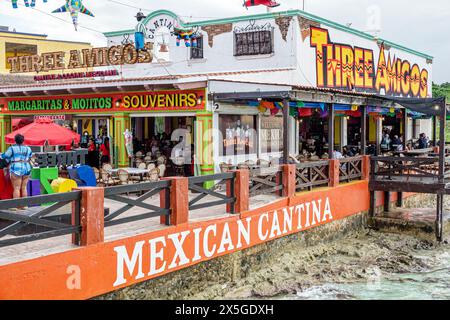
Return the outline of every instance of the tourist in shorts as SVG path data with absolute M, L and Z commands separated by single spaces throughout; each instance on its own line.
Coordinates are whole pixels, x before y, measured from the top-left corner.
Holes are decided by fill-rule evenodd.
M 31 172 L 32 168 L 30 163 L 32 156 L 32 152 L 30 147 L 24 145 L 24 136 L 19 134 L 15 136 L 15 145 L 10 146 L 5 153 L 1 154 L 1 158 L 5 160 L 9 163 L 9 170 L 11 181 L 13 188 L 13 198 L 15 199 L 28 196 L 27 191 L 27 186 Z M 18 209 L 24 209 L 23 207 Z

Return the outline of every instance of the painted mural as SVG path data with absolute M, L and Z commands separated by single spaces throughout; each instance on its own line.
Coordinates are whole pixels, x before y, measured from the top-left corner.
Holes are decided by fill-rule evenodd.
M 380 43 L 377 50 L 333 42 L 327 29 L 316 27 L 311 27 L 310 46 L 315 49 L 316 67 L 316 86 L 323 88 L 329 88 L 383 94 L 389 96 L 397 96 L 421 98 L 426 98 L 429 94 L 429 73 L 427 69 L 419 67 L 417 63 L 411 62 L 387 51 L 384 44 Z

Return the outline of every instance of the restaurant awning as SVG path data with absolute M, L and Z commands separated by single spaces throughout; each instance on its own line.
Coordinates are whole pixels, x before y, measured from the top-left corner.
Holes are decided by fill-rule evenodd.
M 378 96 L 381 98 L 385 99 L 402 106 L 407 109 L 426 115 L 431 116 L 441 116 L 441 106 L 445 106 L 445 97 L 435 98 L 402 98 L 394 97 Z M 449 111 L 449 107 L 447 105 L 447 111 Z

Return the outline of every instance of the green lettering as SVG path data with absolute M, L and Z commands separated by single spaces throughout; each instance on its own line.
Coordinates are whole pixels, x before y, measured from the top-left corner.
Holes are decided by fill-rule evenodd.
M 105 99 L 106 105 L 105 103 L 105 108 L 108 109 L 112 108 L 112 98 L 107 98 Z
M 15 102 L 13 101 L 9 101 L 8 104 L 8 110 L 11 111 L 15 111 L 16 107 L 15 109 Z
M 74 110 L 78 110 L 79 108 L 79 99 L 73 99 L 72 102 L 72 109 Z

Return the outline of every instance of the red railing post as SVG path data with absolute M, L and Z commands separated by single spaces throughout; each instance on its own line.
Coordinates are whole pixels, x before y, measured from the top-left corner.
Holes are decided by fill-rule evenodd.
M 362 173 L 362 180 L 369 180 L 370 176 L 370 157 L 371 156 L 366 155 L 362 156 L 362 163 L 361 167 Z
M 235 173 L 234 186 L 234 192 L 236 200 L 234 204 L 234 213 L 239 214 L 249 210 L 249 170 L 244 169 L 240 170 L 230 171 Z M 226 183 L 226 192 L 228 198 L 232 196 L 232 183 L 229 179 Z M 227 212 L 231 212 L 231 205 L 227 203 Z
M 88 246 L 104 242 L 104 188 L 94 187 L 83 188 L 75 189 L 75 191 L 81 191 L 81 198 L 79 207 L 78 209 L 74 203 L 72 206 L 72 223 L 78 220 L 77 219 L 76 215 L 79 214 L 79 221 L 81 225 L 81 234 L 79 238 L 79 246 Z M 73 237 L 73 243 L 78 244 L 75 237 Z
M 340 165 L 340 161 L 337 159 L 332 159 L 330 160 L 329 161 L 329 176 L 330 180 L 329 187 L 335 187 L 339 186 L 340 182 L 340 170 L 339 172 Z
M 162 190 L 160 193 L 160 202 L 161 208 L 169 207 L 171 211 L 170 220 L 170 225 L 179 225 L 183 224 L 188 223 L 189 215 L 189 181 L 187 177 L 171 177 L 167 178 L 163 178 L 162 180 L 171 180 L 170 195 L 170 205 L 167 205 L 166 200 L 166 190 Z M 166 216 L 161 216 L 160 220 L 161 224 L 166 224 Z
M 285 197 L 291 197 L 295 195 L 296 191 L 296 165 L 294 164 L 285 164 L 281 166 L 282 170 L 282 185 L 283 187 L 282 192 L 282 196 Z

